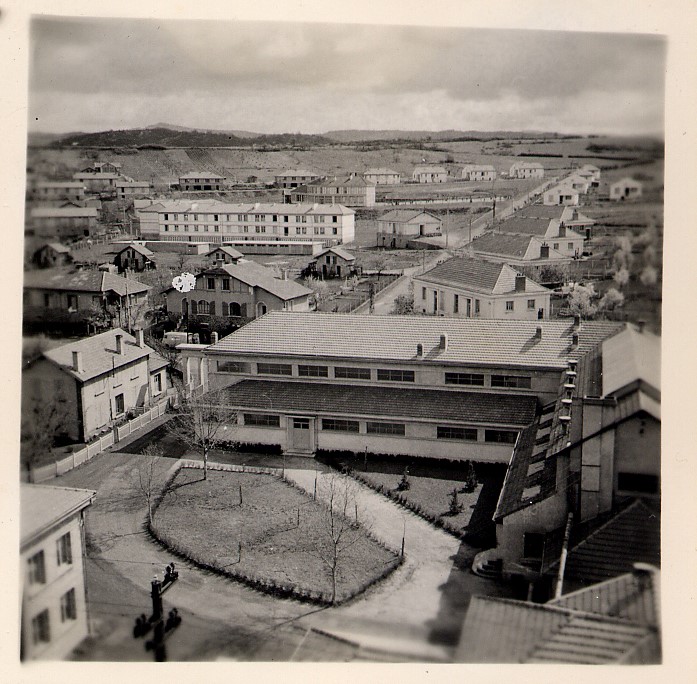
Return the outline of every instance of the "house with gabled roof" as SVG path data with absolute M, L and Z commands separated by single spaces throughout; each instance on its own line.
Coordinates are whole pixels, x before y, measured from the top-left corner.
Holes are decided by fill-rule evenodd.
M 49 238 L 72 239 L 91 236 L 95 231 L 97 226 L 98 212 L 95 207 L 83 207 L 70 206 L 66 207 L 37 207 L 32 209 L 30 213 L 30 231 L 33 235 Z
M 291 312 L 278 311 L 256 319 L 211 346 L 181 345 L 182 359 L 187 370 L 185 380 L 190 391 L 224 390 L 238 414 L 238 440 L 277 445 L 287 452 L 311 455 L 320 450 L 343 450 L 501 463 L 508 463 L 521 431 L 534 420 L 540 403 L 548 403 L 557 395 L 559 378 L 570 356 L 578 355 L 620 327 L 617 323 L 586 322 L 580 344 L 571 346 L 572 326 L 564 321 L 523 321 Z
M 124 416 L 128 411 L 149 404 L 155 397 L 153 390 L 158 381 L 151 377 L 151 373 L 160 374 L 160 394 L 166 387 L 166 362 L 151 348 L 144 343 L 143 331 L 139 330 L 134 337 L 119 327 L 111 330 L 48 350 L 23 370 L 22 381 L 23 415 L 29 415 L 32 402 L 43 401 L 49 396 L 64 407 L 64 416 L 62 423 L 66 437 L 77 442 L 86 441 Z
M 103 193 L 114 196 L 116 190 L 116 183 L 124 178 L 120 173 L 110 172 L 91 172 L 78 172 L 73 174 L 73 179 L 84 185 L 89 193 Z
M 412 240 L 421 237 L 441 236 L 442 221 L 439 217 L 429 212 L 417 209 L 394 209 L 378 217 L 376 221 L 377 229 L 377 245 L 383 247 L 397 249 L 407 248 Z
M 351 172 L 347 176 L 322 178 L 317 179 L 291 190 L 289 195 L 291 203 L 306 203 L 335 204 L 350 207 L 371 207 L 375 205 L 375 190 L 376 184 L 357 173 Z
M 533 178 L 540 179 L 544 178 L 544 168 L 541 164 L 534 162 L 516 162 L 510 167 L 509 174 L 509 178 L 524 179 L 528 179 Z
M 149 196 L 151 192 L 151 184 L 147 181 L 141 181 L 130 178 L 123 178 L 116 181 L 115 187 L 117 199 L 126 200 L 134 198 L 144 198 Z
M 57 202 L 71 201 L 82 202 L 85 198 L 85 193 L 86 189 L 83 183 L 75 181 L 40 181 L 33 186 L 32 193 L 33 199 L 44 204 L 49 203 L 53 205 Z
M 543 204 L 548 205 L 575 206 L 579 205 L 579 191 L 574 188 L 572 184 L 557 184 L 543 193 Z
M 413 181 L 420 183 L 443 183 L 448 181 L 448 171 L 444 166 L 434 165 L 426 165 L 424 166 L 416 166 L 413 171 L 412 176 Z
M 179 189 L 183 192 L 218 191 L 224 190 L 226 178 L 217 174 L 207 171 L 192 171 L 179 176 Z
M 568 226 L 566 220 L 557 218 L 535 217 L 522 212 L 515 212 L 512 216 L 501 223 L 498 227 L 499 232 L 520 235 L 535 236 L 542 239 L 555 251 L 567 257 L 577 258 L 583 255 L 585 236 Z M 566 216 L 574 216 L 571 211 Z
M 57 242 L 49 242 L 38 248 L 32 255 L 32 262 L 41 268 L 45 268 L 65 266 L 69 265 L 72 261 L 72 255 L 69 247 Z
M 474 239 L 471 244 L 472 251 L 474 255 L 483 259 L 507 264 L 515 268 L 531 267 L 538 270 L 545 266 L 568 264 L 574 256 L 564 254 L 559 250 L 554 248 L 554 243 L 549 240 L 532 235 L 489 231 Z
M 272 270 L 251 261 L 239 261 L 233 264 L 222 264 L 197 274 L 195 290 L 183 293 L 171 287 L 164 292 L 168 311 L 181 314 L 186 317 L 190 315 L 248 319 L 264 315 L 268 311 L 309 311 L 311 290 L 291 280 L 277 278 Z
M 355 270 L 356 256 L 339 246 L 326 248 L 315 255 L 308 265 L 309 269 L 322 278 L 347 277 Z
M 142 272 L 142 271 L 155 269 L 157 265 L 152 251 L 143 245 L 136 243 L 132 243 L 119 248 L 115 255 L 113 261 L 117 268 L 119 273 L 129 271 Z
M 549 317 L 551 290 L 540 285 L 503 263 L 491 262 L 474 258 L 454 257 L 413 278 L 415 311 L 435 315 L 474 318 L 526 320 L 540 320 Z
M 313 181 L 321 177 L 321 175 L 317 172 L 304 169 L 289 169 L 275 175 L 275 186 L 285 189 L 292 189 Z
M 642 194 L 643 184 L 639 181 L 628 177 L 622 179 L 611 184 L 609 188 L 609 199 L 615 201 L 629 201 L 639 198 Z
M 377 185 L 393 185 L 400 184 L 401 180 L 401 173 L 385 167 L 374 167 L 366 170 L 363 174 L 363 178 L 376 184 Z
M 462 167 L 461 173 L 461 177 L 466 180 L 473 181 L 494 181 L 496 178 L 496 173 L 495 168 L 491 165 L 471 164 L 467 164 Z
M 217 246 L 206 254 L 206 258 L 212 266 L 220 266 L 226 264 L 234 264 L 244 257 L 243 253 L 230 246 L 222 245 L 224 246 Z

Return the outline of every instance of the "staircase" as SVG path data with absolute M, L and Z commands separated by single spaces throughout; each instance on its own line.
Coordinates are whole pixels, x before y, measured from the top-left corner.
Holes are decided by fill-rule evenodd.
M 474 573 L 479 576 L 490 579 L 500 579 L 502 575 L 503 561 L 499 558 L 484 561 L 480 563 L 475 563 L 472 568 Z

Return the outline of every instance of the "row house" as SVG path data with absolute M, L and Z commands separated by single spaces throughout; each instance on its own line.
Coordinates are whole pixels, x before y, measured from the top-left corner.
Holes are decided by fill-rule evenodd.
M 544 178 L 544 168 L 541 164 L 533 162 L 516 162 L 510 167 L 509 174 L 509 178 L 522 179 L 540 179 Z
M 179 177 L 179 189 L 184 192 L 215 191 L 220 191 L 225 190 L 225 184 L 226 178 L 210 172 L 200 171 L 193 171 Z
M 335 177 L 331 178 L 318 179 L 293 189 L 288 196 L 291 203 L 307 203 L 336 204 L 348 207 L 371 207 L 375 205 L 375 183 L 365 179 L 360 174 L 350 173 L 347 177 L 339 178 Z
M 58 181 L 54 182 L 38 182 L 33 186 L 32 195 L 33 199 L 43 204 L 70 201 L 81 203 L 85 198 L 86 188 L 83 182 L 69 181 Z
M 70 206 L 66 207 L 38 207 L 31 210 L 30 215 L 30 230 L 33 235 L 40 237 L 64 239 L 73 239 L 91 236 L 97 228 L 98 210 L 93 207 L 83 207 Z
M 377 245 L 385 248 L 400 249 L 407 248 L 412 240 L 421 237 L 441 236 L 442 222 L 438 216 L 421 210 L 395 209 L 379 217 L 376 222 L 377 228 Z
M 472 181 L 494 181 L 496 178 L 496 171 L 492 165 L 483 165 L 470 164 L 463 166 L 461 174 L 462 179 Z
M 188 292 L 183 292 L 170 288 L 164 292 L 168 311 L 172 313 L 180 313 L 185 317 L 190 315 L 207 316 L 216 316 L 247 319 L 265 315 L 268 311 L 310 311 L 311 290 L 293 281 L 275 277 L 273 270 L 250 261 L 239 261 L 233 264 L 221 264 L 196 275 L 196 288 Z
M 446 168 L 442 166 L 418 166 L 413 169 L 412 177 L 413 181 L 420 183 L 444 183 L 448 181 L 448 173 Z
M 151 193 L 151 187 L 149 181 L 141 181 L 130 179 L 121 179 L 116 182 L 115 186 L 117 199 L 126 200 L 136 198 L 143 198 L 148 197 Z
M 84 561 L 86 550 L 84 528 L 86 511 L 94 500 L 96 492 L 88 490 L 21 483 L 20 488 L 20 556 L 22 568 L 22 591 L 20 655 L 22 660 L 60 660 L 68 658 L 76 647 L 88 636 L 89 626 Z
M 324 242 L 326 246 L 354 241 L 355 234 L 355 211 L 340 204 L 279 204 L 275 203 L 235 204 L 211 200 L 162 200 L 137 209 L 141 238 L 149 240 L 161 240 L 173 242 L 201 242 L 222 244 L 249 241 L 271 242 L 275 241 Z
M 401 180 L 401 174 L 398 172 L 388 168 L 382 167 L 380 168 L 368 168 L 363 174 L 364 179 L 378 185 L 393 185 L 400 184 Z
M 485 261 L 480 259 L 455 257 L 438 265 L 423 274 L 413 277 L 415 310 L 426 314 L 470 318 L 525 320 L 540 320 L 550 317 L 551 290 L 536 283 L 505 264 Z
M 211 346 L 180 346 L 188 389 L 225 390 L 227 400 L 237 411 L 234 436 L 237 441 L 280 445 L 285 452 L 311 455 L 320 450 L 344 450 L 487 462 L 508 463 L 520 432 L 535 419 L 538 406 L 557 396 L 559 379 L 569 361 L 616 328 L 616 324 L 593 322 L 576 325 L 561 321 L 493 321 L 470 319 L 318 313 L 274 312 L 252 322 Z
M 168 362 L 145 343 L 142 329 L 134 337 L 120 327 L 48 350 L 22 371 L 23 415 L 29 415 L 33 403 L 44 401 L 49 397 L 63 406 L 62 428 L 66 437 L 75 442 L 84 442 L 124 417 L 128 412 L 147 405 L 165 395 L 171 383 L 167 373 Z
M 321 177 L 319 173 L 312 171 L 301 169 L 290 169 L 275 175 L 275 185 L 280 188 L 285 189 L 293 189 L 319 179 Z
M 561 248 L 562 242 L 553 242 L 533 235 L 508 233 L 488 232 L 472 240 L 471 247 L 474 255 L 485 260 L 507 264 L 518 269 L 529 267 L 539 270 L 546 266 L 563 266 L 573 261 L 573 256 L 565 254 L 559 249 L 555 249 L 554 244 Z M 573 240 L 568 240 L 567 245 L 571 244 L 573 250 Z

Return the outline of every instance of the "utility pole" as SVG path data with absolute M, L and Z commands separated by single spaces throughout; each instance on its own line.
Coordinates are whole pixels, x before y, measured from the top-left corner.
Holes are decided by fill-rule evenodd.
M 166 662 L 165 637 L 180 625 L 182 620 L 176 608 L 171 609 L 165 622 L 163 612 L 162 596 L 178 578 L 178 573 L 173 562 L 166 566 L 163 582 L 159 581 L 156 575 L 151 583 L 152 614 L 149 618 L 142 614 L 136 619 L 133 634 L 134 638 L 144 637 L 152 628 L 153 632 L 153 638 L 145 643 L 146 650 L 153 650 L 156 662 Z

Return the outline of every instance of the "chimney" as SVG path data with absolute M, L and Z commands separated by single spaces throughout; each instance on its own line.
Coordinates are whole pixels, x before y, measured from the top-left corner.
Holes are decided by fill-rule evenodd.
M 559 237 L 566 237 L 566 227 L 564 223 L 562 222 L 559 227 Z
M 517 274 L 515 277 L 515 292 L 525 292 L 526 278 L 523 274 Z
M 144 333 L 143 329 L 137 329 L 136 334 L 137 344 L 139 348 L 144 348 L 145 345 L 144 340 Z
M 214 331 L 212 332 L 211 333 L 211 344 L 216 344 L 218 341 L 218 333 Z
M 572 347 L 578 347 L 579 343 L 579 337 L 578 333 L 573 333 L 572 336 Z
M 79 373 L 81 373 L 83 369 L 82 364 L 82 351 L 72 351 L 72 360 L 73 370 Z
M 538 339 L 542 339 L 543 330 L 541 326 L 537 326 L 535 334 L 535 338 Z
M 646 321 L 644 320 L 639 320 L 637 321 L 638 331 L 639 333 L 643 333 L 645 329 Z
M 423 344 L 419 343 L 418 345 L 417 343 L 416 356 L 419 357 L 423 357 Z
M 576 328 L 580 328 L 581 318 L 579 314 L 575 314 L 573 318 L 573 327 Z
M 444 351 L 447 350 L 448 344 L 448 338 L 447 334 L 442 334 L 441 333 L 440 338 L 439 348 Z
M 547 244 L 543 244 L 540 248 L 540 258 L 548 258 L 549 256 L 549 247 Z
M 118 333 L 115 337 L 116 349 L 116 353 L 119 354 L 119 355 L 123 353 L 123 347 L 122 343 L 123 335 L 119 334 Z

